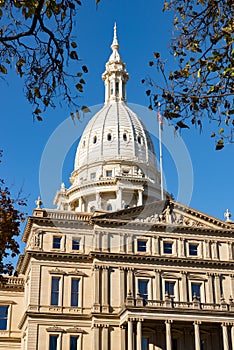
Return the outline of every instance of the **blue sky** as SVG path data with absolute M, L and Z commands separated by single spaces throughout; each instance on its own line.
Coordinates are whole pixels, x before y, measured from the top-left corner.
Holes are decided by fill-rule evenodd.
M 110 46 L 112 41 L 114 21 L 117 22 L 120 53 L 127 66 L 130 77 L 127 87 L 127 96 L 128 102 L 144 106 L 148 106 L 148 100 L 141 80 L 150 73 L 155 79 L 160 79 L 148 64 L 153 57 L 153 51 L 159 51 L 173 66 L 173 59 L 169 57 L 168 45 L 172 29 L 172 15 L 163 13 L 162 8 L 163 0 L 132 1 L 122 0 L 101 0 L 97 11 L 94 0 L 86 0 L 78 13 L 74 33 L 78 39 L 79 49 L 78 53 L 82 64 L 88 65 L 89 73 L 86 77 L 85 92 L 78 102 L 82 105 L 93 106 L 104 102 L 104 88 L 101 76 L 105 69 L 105 64 L 111 52 Z M 1 138 L 0 147 L 4 152 L 3 162 L 0 169 L 2 176 L 15 194 L 22 187 L 24 195 L 28 197 L 28 206 L 27 211 L 30 215 L 35 205 L 34 201 L 40 193 L 39 178 L 41 156 L 46 144 L 54 130 L 69 116 L 70 110 L 65 106 L 47 110 L 42 123 L 32 121 L 32 107 L 27 102 L 23 94 L 23 84 L 14 72 L 10 72 L 7 82 L 0 80 L 1 98 Z M 234 173 L 233 157 L 234 145 L 228 145 L 220 152 L 215 151 L 214 142 L 209 136 L 216 126 L 208 123 L 201 135 L 198 130 L 191 129 L 184 131 L 181 136 L 191 157 L 194 174 L 194 187 L 190 206 L 204 212 L 222 219 L 224 211 L 228 208 L 234 214 L 233 197 L 233 186 L 232 182 Z M 166 148 L 164 150 L 164 170 L 168 191 L 176 196 L 178 191 L 178 176 L 174 160 Z M 69 186 L 69 177 L 73 167 L 73 160 L 75 156 L 76 142 L 67 154 L 62 171 L 64 183 Z M 70 119 L 70 126 L 78 136 L 91 116 L 87 115 L 82 123 L 77 123 L 74 127 Z M 52 169 L 48 169 L 48 175 L 51 183 L 56 176 Z M 59 188 L 60 184 L 55 182 L 55 188 Z M 156 142 L 156 149 L 158 154 L 158 146 Z M 60 151 L 56 148 L 55 153 Z

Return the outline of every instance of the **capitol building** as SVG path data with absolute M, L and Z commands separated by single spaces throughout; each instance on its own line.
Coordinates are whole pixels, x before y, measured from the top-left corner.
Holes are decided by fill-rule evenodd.
M 128 106 L 126 100 L 126 88 L 129 76 L 119 53 L 119 45 L 115 27 L 111 53 L 102 77 L 105 87 L 105 102 L 103 108 L 92 117 L 84 131 L 77 148 L 73 171 L 70 178 L 71 186 L 67 189 L 63 184 L 56 194 L 54 202 L 56 209 L 43 208 L 39 199 L 32 215 L 28 217 L 22 239 L 25 244 L 24 252 L 19 258 L 16 268 L 17 276 L 2 276 L 0 282 L 0 350 L 23 350 L 234 350 L 234 226 L 227 211 L 225 222 L 174 201 L 165 191 L 162 201 L 160 189 L 161 183 L 153 142 L 150 135 L 141 120 Z

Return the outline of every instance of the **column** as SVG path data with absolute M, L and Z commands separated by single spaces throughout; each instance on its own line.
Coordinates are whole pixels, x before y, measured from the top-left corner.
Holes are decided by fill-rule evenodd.
M 229 259 L 229 260 L 233 260 L 233 243 L 229 241 L 228 244 Z
M 130 293 L 131 293 L 132 297 L 133 295 L 133 270 L 132 268 L 128 268 L 127 283 L 127 294 Z
M 128 321 L 128 350 L 133 350 L 133 321 L 134 320 L 130 319 Z
M 94 241 L 94 250 L 99 250 L 99 232 L 95 232 Z
M 93 327 L 93 350 L 100 350 L 100 326 L 98 324 L 94 324 Z
M 96 265 L 95 265 L 93 269 L 94 277 L 94 302 L 93 311 L 96 312 L 100 312 L 100 267 Z
M 221 324 L 222 328 L 223 340 L 223 350 L 229 350 L 228 332 L 228 323 L 225 323 L 225 322 Z
M 102 251 L 108 252 L 109 251 L 108 240 L 108 232 L 103 232 L 102 235 Z
M 214 259 L 218 259 L 218 252 L 217 241 L 213 241 L 211 242 L 212 244 L 212 258 Z
M 153 245 L 154 243 L 154 249 L 153 253 L 156 255 L 159 255 L 160 250 L 159 249 L 159 243 L 160 245 L 159 237 L 154 237 L 153 243 L 154 241 Z
M 103 324 L 102 337 L 102 350 L 108 350 L 109 348 L 109 325 L 105 324 L 104 326 Z
M 234 323 L 232 323 L 231 326 L 231 336 L 232 350 L 234 350 Z
M 221 294 L 220 287 L 220 275 L 216 273 L 214 274 L 215 276 L 215 301 L 216 305 L 218 303 L 220 303 Z
M 171 331 L 171 326 L 172 320 L 167 320 L 166 322 L 165 320 L 166 328 L 166 350 L 172 350 L 172 346 Z
M 194 327 L 195 343 L 195 350 L 201 350 L 200 339 L 200 331 L 199 327 L 201 323 L 202 322 L 196 321 L 194 323 Z
M 181 257 L 185 257 L 185 239 L 184 238 L 180 238 L 180 255 Z
M 109 271 L 107 266 L 103 266 L 102 269 L 102 312 L 109 312 L 108 296 L 109 290 L 108 285 L 109 287 L 108 278 Z
M 121 233 L 119 237 L 120 237 L 120 253 L 125 253 L 126 251 L 125 236 L 125 234 Z
M 121 325 L 123 326 L 120 326 L 121 340 L 121 350 L 126 350 L 126 330 L 125 326 Z
M 231 296 L 234 297 L 234 276 L 232 273 L 230 276 L 231 290 Z
M 116 195 L 117 199 L 117 210 L 123 209 L 122 208 L 122 188 L 118 188 L 117 191 Z
M 162 271 L 158 270 L 155 270 L 155 291 L 154 298 L 157 300 L 161 300 L 161 277 L 160 272 Z
M 138 200 L 137 205 L 140 206 L 143 204 L 143 191 L 144 190 L 140 189 L 138 191 Z
M 185 271 L 181 271 L 181 289 L 182 289 L 180 294 L 181 296 L 182 302 L 186 302 L 188 301 L 187 292 L 187 273 Z
M 132 250 L 133 246 L 132 248 L 133 244 L 133 237 L 130 233 L 127 238 L 127 253 L 132 253 Z
M 120 296 L 119 294 L 120 300 L 120 306 L 124 305 L 125 303 L 126 294 L 125 281 L 125 269 L 122 267 L 119 268 L 120 280 L 120 289 L 119 287 Z
M 210 241 L 208 240 L 206 240 L 205 243 L 206 244 L 205 257 L 209 259 L 211 257 L 210 250 Z
M 213 305 L 214 301 L 213 288 L 213 274 L 211 273 L 207 273 L 208 283 L 207 281 L 208 285 L 208 294 L 207 292 L 208 299 L 208 303 L 212 303 Z
M 138 319 L 137 322 L 137 343 L 136 350 L 142 350 L 142 323 L 143 319 Z

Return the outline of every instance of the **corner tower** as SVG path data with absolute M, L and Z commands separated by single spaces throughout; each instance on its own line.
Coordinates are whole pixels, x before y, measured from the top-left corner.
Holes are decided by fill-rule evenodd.
M 126 84 L 129 78 L 126 67 L 119 54 L 119 45 L 117 37 L 117 29 L 115 23 L 113 41 L 111 46 L 112 52 L 106 65 L 106 69 L 102 76 L 105 86 L 105 105 L 89 122 L 83 133 L 78 146 L 75 159 L 74 170 L 71 175 L 71 187 L 67 189 L 63 187 L 57 193 L 54 201 L 58 209 L 67 209 L 81 212 L 102 211 L 113 211 L 140 205 L 160 199 L 160 175 L 157 169 L 156 158 L 153 143 L 149 133 L 137 115 L 126 104 Z

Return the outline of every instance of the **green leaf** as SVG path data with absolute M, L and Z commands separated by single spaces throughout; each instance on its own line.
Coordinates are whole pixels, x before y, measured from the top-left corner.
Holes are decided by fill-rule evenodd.
M 86 84 L 83 78 L 82 78 L 78 81 L 82 84 Z
M 72 43 L 71 41 L 71 45 L 73 48 L 77 48 L 77 43 L 73 41 Z

